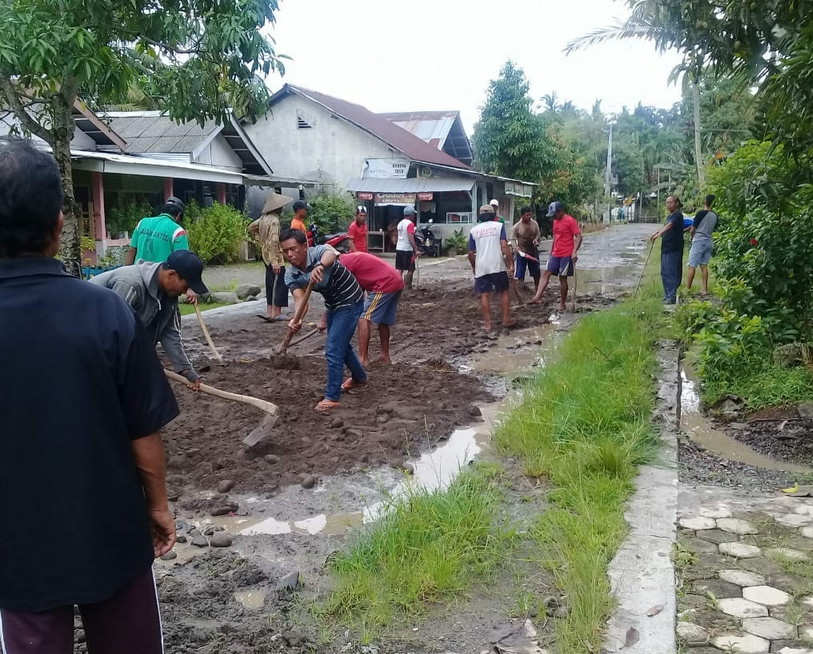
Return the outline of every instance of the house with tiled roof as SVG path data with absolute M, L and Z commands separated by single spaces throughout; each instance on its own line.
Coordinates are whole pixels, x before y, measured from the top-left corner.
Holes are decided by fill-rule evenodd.
M 442 237 L 462 228 L 466 233 L 476 219 L 477 207 L 496 197 L 500 202 L 500 213 L 510 219 L 514 214 L 515 202 L 531 196 L 533 184 L 496 177 L 475 170 L 471 165 L 471 150 L 458 116 L 434 121 L 435 129 L 425 138 L 430 120 L 420 120 L 407 114 L 377 114 L 358 104 L 287 83 L 271 97 L 267 113 L 253 124 L 244 126 L 249 138 L 272 164 L 276 173 L 286 177 L 314 180 L 322 191 L 338 194 L 350 194 L 356 202 L 368 206 L 371 249 L 384 249 L 386 229 L 402 218 L 404 205 L 415 204 L 421 224 L 432 220 Z M 450 151 L 462 156 L 468 163 L 452 155 Z

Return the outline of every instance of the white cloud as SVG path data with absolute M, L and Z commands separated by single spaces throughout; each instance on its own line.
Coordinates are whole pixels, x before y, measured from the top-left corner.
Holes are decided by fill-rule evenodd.
M 504 0 L 495 3 L 482 0 L 411 0 L 405 3 L 388 0 L 282 0 L 273 34 L 279 52 L 292 56 L 283 80 L 364 105 L 374 111 L 460 109 L 468 131 L 475 122 L 489 82 L 509 57 L 525 70 L 534 99 L 555 91 L 560 101 L 569 100 L 588 110 L 595 99 L 602 99 L 602 108 L 612 111 L 639 103 L 668 107 L 680 99 L 680 88 L 667 84 L 667 76 L 680 59 L 674 52 L 660 57 L 650 42 L 610 42 L 565 57 L 562 49 L 571 40 L 628 14 L 626 3 L 609 0 Z M 271 81 L 274 88 L 282 81 Z

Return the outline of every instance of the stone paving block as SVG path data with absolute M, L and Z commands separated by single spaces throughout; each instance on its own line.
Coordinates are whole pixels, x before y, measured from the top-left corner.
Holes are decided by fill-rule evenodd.
M 748 618 L 743 620 L 743 630 L 751 634 L 770 640 L 793 638 L 796 633 L 796 628 L 792 625 L 774 618 L 768 617 L 766 618 Z
M 719 551 L 724 554 L 739 558 L 754 558 L 760 556 L 763 552 L 758 547 L 737 542 L 730 542 L 728 543 L 721 543 L 719 546 Z
M 813 521 L 813 517 L 805 515 L 791 514 L 786 514 L 775 518 L 775 521 L 779 524 L 791 528 L 804 527 L 808 525 Z
M 719 571 L 718 575 L 721 580 L 743 587 L 764 585 L 766 581 L 765 576 L 755 573 L 742 570 L 729 569 Z
M 738 654 L 766 654 L 769 652 L 770 642 L 760 637 L 751 635 L 741 636 L 732 636 L 720 636 L 713 639 L 712 643 L 716 648 L 726 651 L 735 652 Z
M 745 599 L 768 606 L 782 606 L 786 604 L 791 600 L 791 596 L 787 593 L 774 587 L 766 586 L 756 586 L 742 589 L 742 594 Z
M 813 596 L 808 596 L 800 599 L 800 602 L 808 606 L 809 606 L 813 607 Z
M 809 582 L 801 577 L 791 575 L 784 573 L 773 575 L 769 575 L 766 580 L 765 584 L 781 590 L 792 595 L 799 595 L 809 588 Z
M 701 595 L 706 595 L 710 592 L 716 599 L 742 597 L 742 590 L 740 586 L 720 579 L 704 579 L 695 581 L 692 583 L 692 592 Z
M 721 554 L 698 554 L 696 557 L 696 561 L 694 565 L 708 567 L 716 570 L 731 567 L 732 562 L 730 558 Z M 742 567 L 741 562 L 739 567 Z
M 801 626 L 800 629 L 800 636 L 801 636 L 809 640 L 813 640 L 813 626 Z
M 705 553 L 717 553 L 717 544 L 696 538 L 681 538 L 679 541 L 680 545 L 688 551 L 694 554 Z
M 738 567 L 743 569 L 749 571 L 764 575 L 771 575 L 780 574 L 784 572 L 782 565 L 777 562 L 765 558 L 759 557 L 760 558 L 745 559 L 737 562 Z
M 786 647 L 778 650 L 778 654 L 813 654 L 813 650 L 805 648 L 798 648 Z
M 786 547 L 808 553 L 813 552 L 813 541 L 810 540 L 799 535 L 794 535 L 784 539 L 784 544 Z
M 807 504 L 803 504 L 795 507 L 793 511 L 794 514 L 799 515 L 813 517 L 813 506 Z
M 701 530 L 714 529 L 716 525 L 715 519 L 699 516 L 683 518 L 679 519 L 679 525 L 685 529 L 696 530 Z
M 718 506 L 717 508 L 711 507 L 704 507 L 700 508 L 699 513 L 701 517 L 716 519 L 723 518 L 732 518 L 732 513 L 727 507 Z
M 707 606 L 709 604 L 709 600 L 707 597 L 690 593 L 688 593 L 679 599 L 681 607 L 700 608 Z
M 696 532 L 696 538 L 713 543 L 733 542 L 737 540 L 736 535 L 717 529 L 710 530 L 700 530 Z
M 813 527 L 803 527 L 800 532 L 802 536 L 806 538 L 813 539 Z
M 765 549 L 765 555 L 770 558 L 779 559 L 786 559 L 794 561 L 803 561 L 808 559 L 808 555 L 804 552 L 789 548 L 780 547 L 778 548 Z
M 679 639 L 687 645 L 703 645 L 709 642 L 709 635 L 706 629 L 698 625 L 688 622 L 678 622 L 676 632 Z
M 736 598 L 725 598 L 718 601 L 719 610 L 726 614 L 740 618 L 768 617 L 768 610 L 765 606 L 746 599 Z
M 717 519 L 717 527 L 721 530 L 740 535 L 758 534 L 759 530 L 751 523 L 742 519 L 732 518 Z

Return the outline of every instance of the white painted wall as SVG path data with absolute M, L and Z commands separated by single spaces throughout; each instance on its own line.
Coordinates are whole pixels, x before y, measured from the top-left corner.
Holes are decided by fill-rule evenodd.
M 242 170 L 242 159 L 236 154 L 222 135 L 218 134 L 203 150 L 198 157 L 194 159 L 193 163 L 197 163 L 207 165 L 233 170 L 238 172 Z
M 338 193 L 344 193 L 348 180 L 360 177 L 365 158 L 390 158 L 398 153 L 378 139 L 340 118 L 333 118 L 325 108 L 297 95 L 289 95 L 276 104 L 272 110 L 254 124 L 244 127 L 247 133 L 276 174 L 282 177 L 316 180 Z M 298 129 L 299 116 L 311 125 L 311 129 Z

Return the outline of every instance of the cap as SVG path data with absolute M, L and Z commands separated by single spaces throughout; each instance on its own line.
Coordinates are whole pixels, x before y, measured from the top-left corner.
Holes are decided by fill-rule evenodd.
M 308 204 L 301 200 L 295 201 L 292 207 L 293 211 L 295 212 L 301 209 L 305 209 L 308 210 L 309 208 Z
M 176 209 L 182 214 L 185 210 L 185 206 L 184 202 L 180 199 L 174 196 L 170 196 L 170 197 L 166 199 L 164 203 L 164 207 L 172 207 Z
M 272 191 L 267 197 L 262 212 L 264 214 L 274 212 L 291 202 L 294 199 Z
M 494 214 L 495 213 L 494 208 L 491 204 L 486 204 L 488 205 L 482 205 L 479 210 L 479 215 L 490 213 L 490 214 Z
M 403 212 L 405 216 L 410 215 L 416 215 L 417 213 L 413 205 L 406 205 Z
M 358 205 L 356 208 L 356 214 L 358 214 L 362 213 L 367 214 L 368 210 L 366 206 L 362 205 Z
M 499 207 L 499 201 L 495 199 L 493 199 L 488 203 L 492 206 L 496 208 Z
M 562 211 L 564 208 L 563 203 L 556 201 L 550 203 L 547 212 L 546 217 L 553 217 L 558 211 Z
M 166 262 L 166 267 L 176 272 L 180 277 L 186 281 L 191 289 L 198 295 L 205 295 L 209 293 L 209 289 L 205 285 L 202 280 L 202 273 L 204 265 L 200 258 L 195 254 L 188 250 L 177 250 L 170 254 Z

